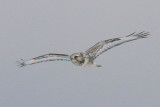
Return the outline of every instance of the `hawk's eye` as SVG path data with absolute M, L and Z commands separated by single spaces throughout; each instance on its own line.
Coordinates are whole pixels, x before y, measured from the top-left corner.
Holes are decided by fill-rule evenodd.
M 76 59 L 79 57 L 77 56 L 73 57 Z

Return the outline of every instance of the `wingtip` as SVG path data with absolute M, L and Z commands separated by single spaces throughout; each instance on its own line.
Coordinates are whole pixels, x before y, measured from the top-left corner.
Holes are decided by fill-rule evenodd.
M 147 38 L 150 34 L 150 32 L 143 31 L 138 33 L 137 33 L 132 36 L 135 36 L 139 38 Z
M 17 62 L 17 66 L 20 68 L 26 66 L 25 61 L 26 60 L 20 59 L 19 61 L 15 61 Z
M 144 38 L 150 35 L 150 32 L 143 31 L 139 33 L 138 34 L 143 38 L 144 36 Z

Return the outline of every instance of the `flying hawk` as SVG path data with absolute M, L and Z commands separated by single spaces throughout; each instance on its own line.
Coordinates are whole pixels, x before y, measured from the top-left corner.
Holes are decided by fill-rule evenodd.
M 19 66 L 22 67 L 28 65 L 30 65 L 42 62 L 53 61 L 60 60 L 71 61 L 74 65 L 86 67 L 101 67 L 101 65 L 96 64 L 94 61 L 98 56 L 106 51 L 107 51 L 112 48 L 121 44 L 131 41 L 136 40 L 142 38 L 146 38 L 149 34 L 149 32 L 142 31 L 144 32 L 137 33 L 133 33 L 124 37 L 119 37 L 106 40 L 101 41 L 96 44 L 87 50 L 88 51 L 83 52 L 73 53 L 72 55 L 62 54 L 51 53 L 39 56 L 28 60 L 24 60 L 22 59 L 19 61 L 17 61 Z

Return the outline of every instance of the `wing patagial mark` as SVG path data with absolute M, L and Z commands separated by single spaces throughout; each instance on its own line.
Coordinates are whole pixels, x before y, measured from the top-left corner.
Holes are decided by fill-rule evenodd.
M 37 60 L 36 59 L 46 58 L 50 56 L 55 55 L 63 57 L 64 56 L 69 56 L 65 54 L 60 54 L 51 53 L 43 55 L 33 58 L 33 59 Z

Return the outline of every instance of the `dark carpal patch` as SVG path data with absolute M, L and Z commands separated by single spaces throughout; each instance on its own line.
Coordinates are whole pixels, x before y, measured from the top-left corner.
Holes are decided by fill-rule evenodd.
M 119 38 L 115 38 L 111 39 L 105 40 L 106 43 L 117 41 L 122 40 Z

